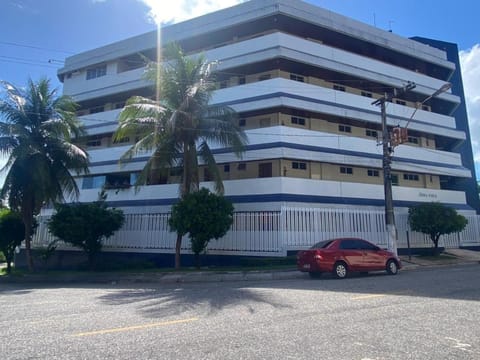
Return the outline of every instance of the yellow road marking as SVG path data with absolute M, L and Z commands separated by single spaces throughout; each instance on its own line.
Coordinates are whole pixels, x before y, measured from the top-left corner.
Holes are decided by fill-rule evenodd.
M 401 291 L 393 293 L 383 294 L 370 294 L 353 297 L 352 296 L 351 300 L 360 300 L 374 298 L 384 297 L 389 296 L 404 295 L 408 295 L 412 293 L 412 291 L 408 290 L 404 291 Z
M 384 297 L 388 295 L 386 294 L 369 294 L 371 295 L 366 295 L 354 297 L 350 298 L 353 300 L 360 300 L 373 298 Z
M 176 320 L 163 322 L 146 324 L 134 326 L 101 330 L 94 331 L 74 334 L 74 336 L 78 337 L 82 337 L 86 336 L 106 334 L 111 333 L 127 331 L 156 327 L 191 322 L 199 320 L 198 318 L 188 318 L 190 319 Z

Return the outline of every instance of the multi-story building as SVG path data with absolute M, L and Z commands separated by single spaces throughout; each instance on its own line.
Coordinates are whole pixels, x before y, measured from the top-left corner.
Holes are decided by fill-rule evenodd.
M 371 102 L 410 82 L 417 84 L 413 90 L 400 94 L 387 104 L 388 127 L 408 127 L 408 141 L 394 148 L 392 167 L 393 198 L 396 208 L 403 209 L 419 202 L 438 201 L 470 213 L 480 209 L 478 197 L 472 190 L 476 183 L 468 131 L 458 59 L 450 59 L 441 42 L 408 39 L 297 0 L 253 0 L 236 6 L 162 28 L 161 43 L 178 42 L 188 55 L 203 53 L 207 59 L 220 61 L 217 67 L 218 88 L 211 103 L 230 105 L 240 114 L 239 124 L 247 133 L 249 141 L 244 157 L 240 160 L 227 149 L 215 148 L 215 157 L 223 176 L 226 196 L 233 200 L 237 211 L 276 210 L 283 206 L 382 209 L 384 204 L 380 109 Z M 101 186 L 110 189 L 108 201 L 130 213 L 165 212 L 178 197 L 178 176 L 173 172 L 163 183 L 144 186 L 136 193 L 132 185 L 145 162 L 144 156 L 120 166 L 119 158 L 136 139 L 114 144 L 111 137 L 117 126 L 117 117 L 128 98 L 133 95 L 154 96 L 152 85 L 142 78 L 145 67 L 144 57 L 156 60 L 157 32 L 152 32 L 68 57 L 58 75 L 64 86 L 64 93 L 72 96 L 81 106 L 78 115 L 89 131 L 84 143 L 91 157 L 90 175 L 78 178 L 82 201 L 94 201 Z M 448 82 L 453 82 L 452 89 L 424 101 Z M 201 170 L 203 185 L 208 185 L 208 173 Z

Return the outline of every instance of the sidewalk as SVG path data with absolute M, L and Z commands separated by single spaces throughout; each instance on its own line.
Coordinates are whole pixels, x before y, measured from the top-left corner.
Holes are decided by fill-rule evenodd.
M 236 271 L 209 271 L 187 272 L 134 272 L 130 273 L 122 272 L 75 273 L 61 274 L 27 274 L 20 276 L 0 276 L 0 284 L 5 283 L 68 284 L 75 283 L 111 284 L 126 283 L 163 283 L 167 284 L 180 283 L 214 282 L 278 280 L 291 279 L 303 279 L 308 277 L 307 273 L 302 273 L 292 266 L 292 269 L 274 270 Z M 480 252 L 456 249 L 445 252 L 445 258 L 433 259 L 429 257 L 409 256 L 401 256 L 403 267 L 402 271 L 416 270 L 426 268 L 480 263 Z
M 421 267 L 427 267 L 448 266 L 466 264 L 480 264 L 480 251 L 476 251 L 461 249 L 447 249 L 437 258 L 430 257 L 412 256 L 410 257 L 406 255 L 400 256 L 404 269 L 415 269 Z

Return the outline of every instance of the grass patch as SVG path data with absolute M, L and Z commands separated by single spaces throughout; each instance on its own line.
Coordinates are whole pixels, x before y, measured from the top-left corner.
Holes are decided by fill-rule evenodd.
M 454 256 L 449 254 L 441 254 L 437 256 L 429 255 L 423 255 L 417 256 L 420 258 L 425 260 L 434 261 L 435 261 L 454 260 L 458 258 Z

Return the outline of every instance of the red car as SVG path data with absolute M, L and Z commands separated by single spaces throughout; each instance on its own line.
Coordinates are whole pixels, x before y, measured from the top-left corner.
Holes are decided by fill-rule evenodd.
M 317 277 L 324 272 L 331 272 L 338 278 L 346 278 L 349 272 L 366 272 L 371 271 L 386 270 L 388 274 L 395 275 L 402 266 L 399 258 L 390 251 L 384 250 L 373 244 L 365 240 L 357 238 L 341 238 L 322 241 L 314 245 L 310 249 L 303 251 L 299 251 L 297 255 L 297 269 L 303 272 L 308 272 L 311 277 Z

